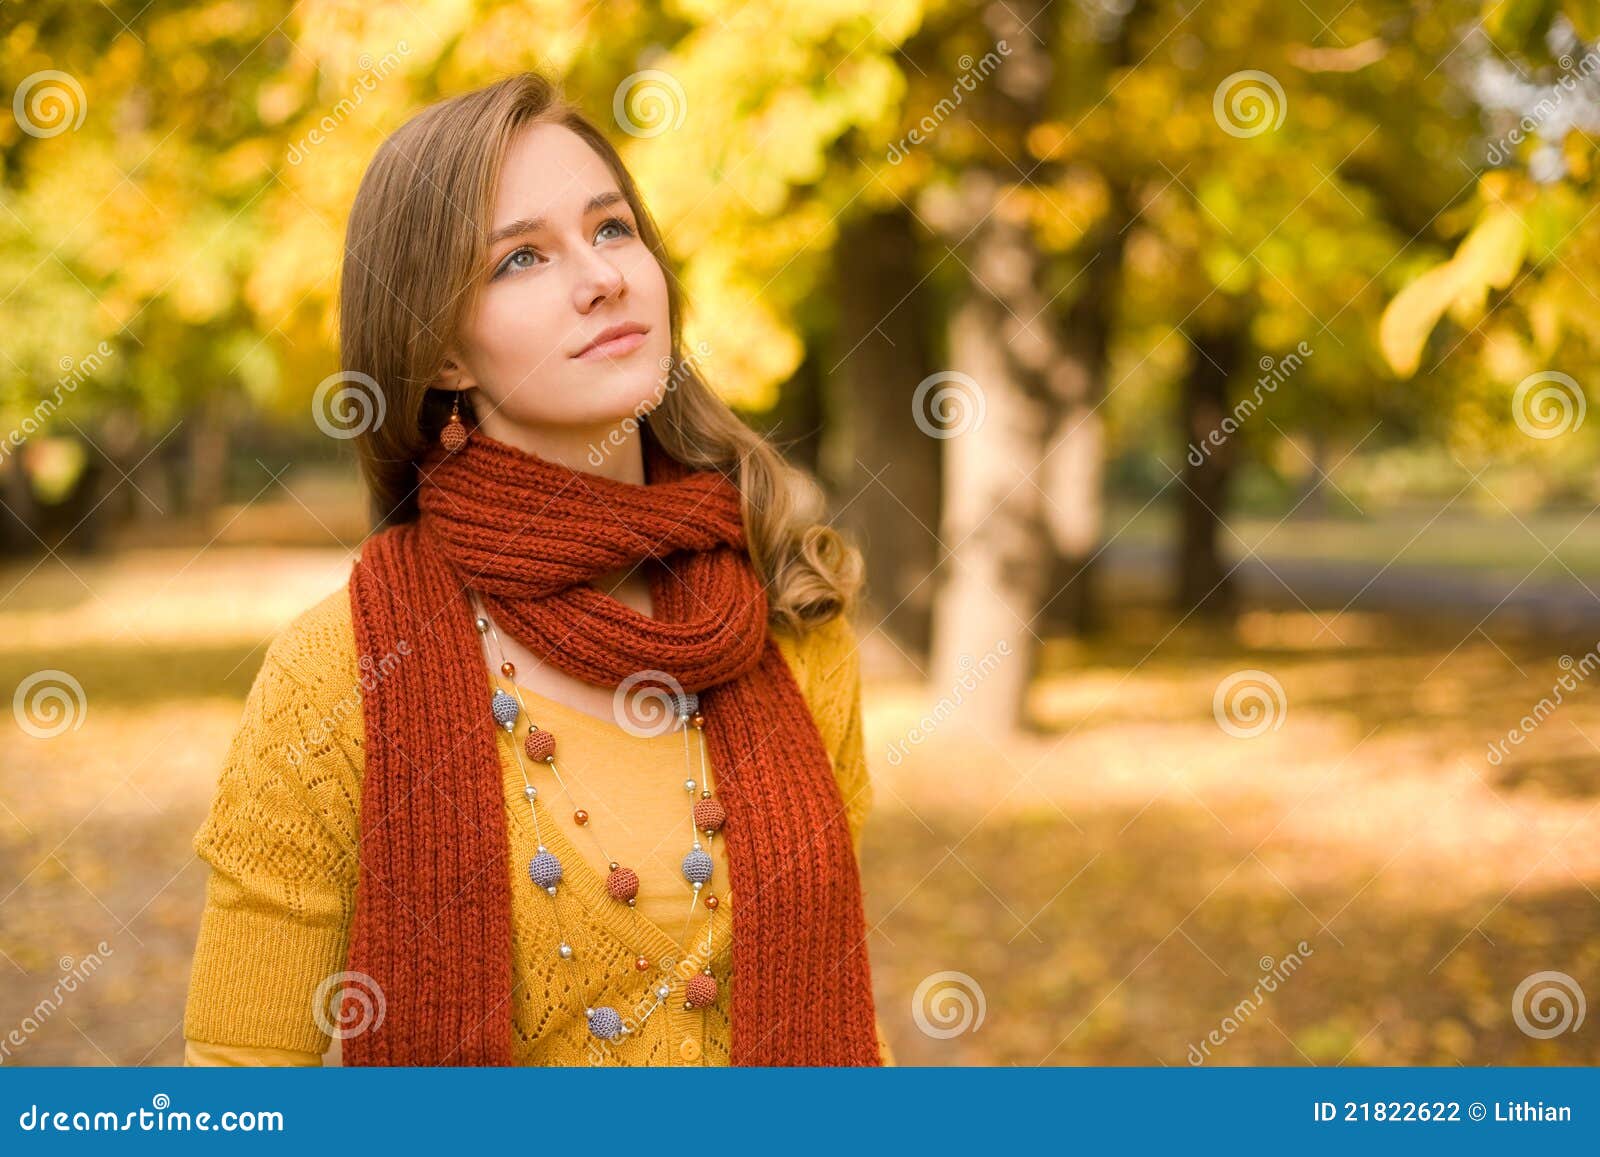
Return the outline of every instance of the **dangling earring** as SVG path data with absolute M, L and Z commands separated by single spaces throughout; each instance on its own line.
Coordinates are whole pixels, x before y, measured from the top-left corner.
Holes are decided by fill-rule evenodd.
M 439 441 L 447 452 L 454 453 L 468 442 L 468 430 L 459 418 L 459 403 L 460 391 L 456 391 L 449 419 L 440 432 Z

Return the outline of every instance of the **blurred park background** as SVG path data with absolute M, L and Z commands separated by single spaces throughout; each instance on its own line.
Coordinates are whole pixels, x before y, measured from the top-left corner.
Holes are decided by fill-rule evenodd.
M 529 67 L 551 74 L 614 136 L 680 263 L 708 379 L 818 479 L 868 556 L 870 597 L 861 614 L 867 752 L 878 794 L 862 857 L 879 1013 L 902 1064 L 1596 1064 L 1600 1056 L 1600 795 L 1600 471 L 1586 401 L 1600 346 L 1595 170 L 1600 119 L 1600 5 L 1590 0 L 1060 0 L 672 3 L 37 0 L 0 6 L 0 677 L 14 699 L 0 763 L 0 1064 L 179 1063 L 183 1002 L 207 867 L 189 851 L 265 645 L 293 616 L 342 583 L 366 529 L 335 359 L 335 297 L 345 212 L 382 137 L 424 104 Z

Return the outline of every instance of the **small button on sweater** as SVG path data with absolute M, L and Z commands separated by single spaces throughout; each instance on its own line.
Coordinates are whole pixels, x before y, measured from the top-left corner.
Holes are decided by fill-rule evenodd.
M 510 849 L 513 963 L 512 1049 L 515 1063 L 526 1065 L 727 1065 L 730 1052 L 731 933 L 735 905 L 722 836 L 709 841 L 717 910 L 695 903 L 678 867 L 691 838 L 686 778 L 702 779 L 699 740 L 682 732 L 645 737 L 524 688 L 485 666 L 485 704 L 496 687 L 520 694 L 534 721 L 557 736 L 557 765 L 570 799 L 547 766 L 519 758 L 511 734 L 499 736 Z M 355 900 L 364 735 L 356 648 L 346 585 L 299 616 L 271 644 L 228 752 L 213 802 L 192 846 L 211 867 L 185 1012 L 186 1065 L 319 1065 L 337 1033 L 349 1031 L 314 1012 L 318 989 L 343 970 Z M 859 668 L 853 627 L 841 616 L 800 635 L 771 627 L 830 753 L 850 835 L 857 849 L 872 796 L 862 745 Z M 663 965 L 687 956 L 708 957 L 720 991 L 711 1006 L 690 1010 L 669 998 L 634 1033 L 611 1045 L 589 1034 L 583 1008 L 610 1003 L 633 1025 L 652 1003 Z M 566 868 L 554 914 L 525 871 L 537 847 L 523 776 L 536 785 L 540 835 Z M 604 894 L 607 856 L 639 873 L 641 889 L 632 909 Z M 880 1053 L 892 1065 L 892 1053 L 879 1028 Z M 559 957 L 563 928 L 574 955 Z M 589 812 L 586 827 L 574 819 L 577 806 Z

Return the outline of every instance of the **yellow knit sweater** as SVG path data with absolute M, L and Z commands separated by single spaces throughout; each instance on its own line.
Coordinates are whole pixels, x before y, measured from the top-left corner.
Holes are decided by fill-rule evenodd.
M 522 687 L 520 696 L 538 723 L 558 736 L 558 769 L 572 798 L 563 793 L 546 765 L 529 765 L 541 835 L 566 868 L 558 926 L 550 900 L 531 885 L 524 870 L 537 845 L 513 737 L 499 733 L 513 894 L 513 1062 L 525 1065 L 727 1065 L 730 1048 L 731 933 L 733 900 L 722 838 L 709 841 L 719 906 L 714 912 L 692 902 L 677 866 L 687 834 L 685 767 L 699 778 L 701 751 L 680 732 L 644 737 Z M 314 1010 L 318 988 L 343 970 L 358 877 L 357 847 L 364 738 L 356 650 L 347 588 L 341 588 L 299 616 L 274 640 L 249 694 L 209 814 L 194 839 L 194 850 L 212 866 L 187 998 L 185 1062 L 192 1065 L 319 1065 L 334 1039 Z M 850 836 L 858 849 L 872 794 L 862 746 L 859 671 L 854 630 L 842 615 L 800 637 L 773 627 L 773 637 L 791 667 L 833 761 Z M 664 980 L 673 992 L 632 1034 L 606 1046 L 589 1034 L 583 1008 L 610 1003 L 634 1026 Z M 720 991 L 712 1006 L 683 1009 L 684 972 L 662 972 L 657 963 L 691 955 L 710 958 Z M 608 859 L 633 866 L 643 882 L 635 908 L 619 905 L 603 891 Z M 485 667 L 485 695 L 514 683 Z M 564 930 L 575 954 L 563 961 L 556 951 Z M 575 805 L 591 813 L 585 828 L 572 817 Z M 895 1063 L 880 1028 L 884 1063 Z

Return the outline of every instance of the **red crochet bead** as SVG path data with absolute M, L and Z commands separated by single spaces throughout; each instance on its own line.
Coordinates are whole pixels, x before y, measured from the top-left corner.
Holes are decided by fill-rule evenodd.
M 698 973 L 686 983 L 686 1001 L 691 1007 L 698 1008 L 708 1006 L 716 1000 L 718 989 L 716 980 L 711 976 L 704 973 Z
M 621 901 L 627 901 L 635 898 L 639 888 L 639 878 L 633 870 L 626 867 L 618 867 L 609 874 L 606 881 L 607 890 L 610 896 Z
M 726 819 L 726 811 L 716 798 L 703 799 L 694 802 L 693 811 L 693 818 L 696 828 L 705 831 L 716 831 L 721 829 Z
M 525 749 L 529 757 L 537 761 L 546 761 L 555 755 L 555 737 L 552 733 L 539 729 L 534 729 L 529 732 L 525 742 Z

